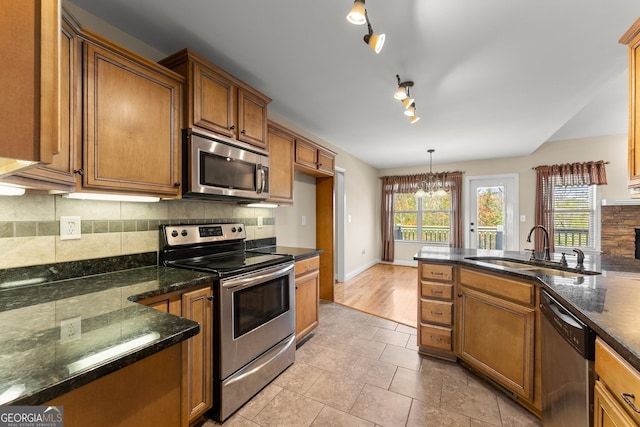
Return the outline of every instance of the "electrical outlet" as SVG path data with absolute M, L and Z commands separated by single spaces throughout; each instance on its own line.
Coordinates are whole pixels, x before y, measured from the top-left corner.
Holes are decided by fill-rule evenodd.
M 61 240 L 81 239 L 81 218 L 78 216 L 60 216 L 60 236 Z
M 263 228 L 263 217 L 259 216 L 257 218 L 257 227 L 259 228 Z
M 65 342 L 77 340 L 81 338 L 81 316 L 63 320 L 60 323 L 60 341 Z

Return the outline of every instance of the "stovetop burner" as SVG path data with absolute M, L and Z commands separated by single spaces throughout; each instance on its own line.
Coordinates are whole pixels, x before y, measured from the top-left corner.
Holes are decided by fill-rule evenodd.
M 294 260 L 292 256 L 259 252 L 245 251 L 245 244 L 246 232 L 243 224 L 206 224 L 202 225 L 161 225 L 161 238 L 163 245 L 160 255 L 160 264 L 167 266 L 183 268 L 215 273 L 221 277 L 239 274 Z

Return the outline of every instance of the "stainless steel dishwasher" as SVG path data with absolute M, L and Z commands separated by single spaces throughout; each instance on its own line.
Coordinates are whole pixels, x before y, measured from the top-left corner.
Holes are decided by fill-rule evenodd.
M 540 295 L 541 325 L 542 405 L 542 423 L 544 427 L 584 427 L 593 425 L 593 403 L 595 332 L 574 315 L 547 292 L 541 288 Z

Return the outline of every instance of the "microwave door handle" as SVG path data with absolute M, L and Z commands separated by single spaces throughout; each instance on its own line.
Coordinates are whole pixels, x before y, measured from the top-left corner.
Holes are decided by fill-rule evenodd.
M 256 183 L 257 193 L 259 194 L 263 193 L 265 188 L 266 182 L 266 175 L 262 165 L 258 165 L 258 173 L 256 177 Z

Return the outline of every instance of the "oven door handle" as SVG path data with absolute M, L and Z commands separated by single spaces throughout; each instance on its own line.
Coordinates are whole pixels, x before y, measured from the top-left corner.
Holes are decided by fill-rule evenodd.
M 258 284 L 267 282 L 274 279 L 288 274 L 294 267 L 294 263 L 292 262 L 283 266 L 273 267 L 245 275 L 240 276 L 221 281 L 221 286 L 226 289 L 231 290 L 237 290 L 254 286 Z

